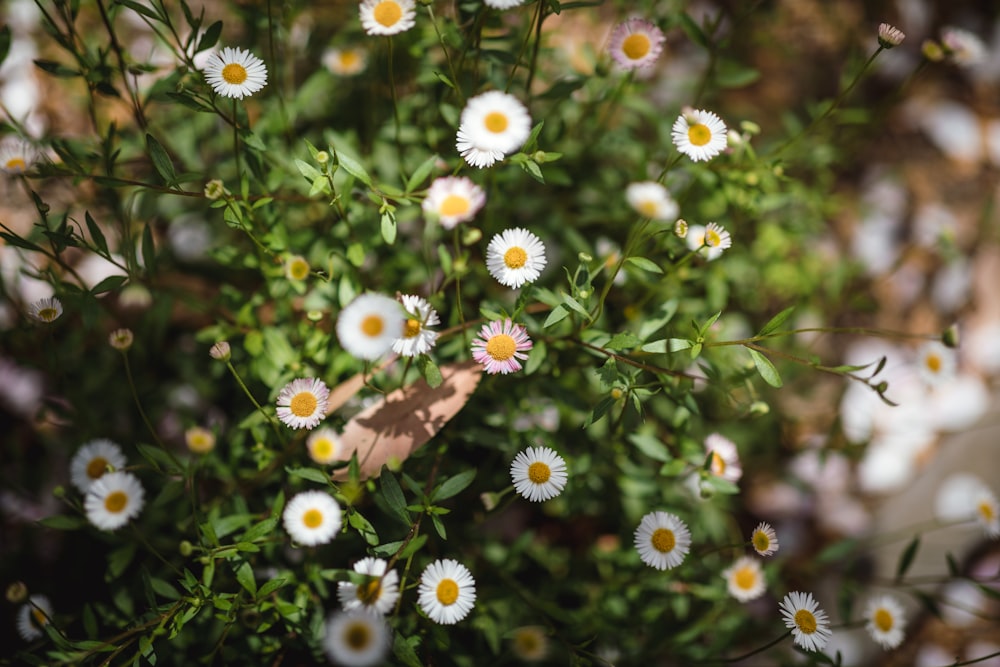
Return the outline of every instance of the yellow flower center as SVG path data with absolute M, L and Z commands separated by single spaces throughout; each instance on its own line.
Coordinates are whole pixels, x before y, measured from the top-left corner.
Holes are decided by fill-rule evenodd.
M 762 531 L 756 531 L 753 536 L 752 541 L 754 548 L 759 552 L 767 551 L 770 547 L 770 539 L 766 533 Z
M 224 81 L 229 84 L 234 85 L 239 85 L 245 82 L 248 77 L 248 72 L 240 63 L 230 63 L 225 65 L 221 74 Z
M 548 465 L 540 461 L 536 461 L 529 466 L 528 473 L 528 477 L 530 481 L 536 484 L 543 484 L 548 481 L 551 475 L 551 470 Z
M 647 218 L 652 218 L 656 217 L 659 208 L 655 202 L 651 200 L 644 200 L 646 201 L 639 202 L 636 208 L 641 215 Z
M 705 234 L 705 244 L 710 247 L 714 248 L 720 246 L 722 242 L 722 238 L 720 234 L 717 230 L 713 229 L 708 229 Z
M 359 652 L 369 647 L 373 639 L 370 626 L 364 622 L 358 621 L 350 624 L 346 629 L 344 633 L 344 640 L 351 650 Z
M 527 261 L 527 253 L 523 248 L 517 247 L 512 247 L 504 253 L 504 262 L 507 267 L 511 269 L 516 269 L 524 267 Z
M 799 630 L 805 634 L 812 634 L 816 632 L 817 628 L 817 624 L 815 616 L 809 611 L 805 609 L 799 609 L 794 616 L 794 621 Z
M 460 195 L 449 194 L 440 205 L 439 214 L 442 216 L 457 216 L 465 214 L 470 210 L 470 203 L 468 199 Z
M 308 528 L 315 529 L 321 526 L 323 522 L 323 514 L 319 509 L 311 508 L 302 514 L 302 523 Z
M 329 459 L 334 454 L 334 444 L 328 439 L 325 438 L 314 441 L 312 448 L 313 456 L 318 459 L 323 460 Z
M 376 22 L 386 27 L 390 27 L 396 24 L 402 17 L 402 9 L 400 5 L 393 0 L 384 0 L 376 5 L 373 11 L 373 16 Z
M 371 337 L 375 337 L 381 334 L 384 327 L 384 323 L 382 317 L 378 315 L 368 315 L 362 321 L 361 326 L 361 330 L 364 335 Z
M 538 634 L 537 631 L 525 629 L 520 631 L 516 634 L 514 639 L 516 648 L 515 650 L 526 656 L 535 656 L 539 654 L 543 647 L 543 637 Z
M 300 392 L 291 399 L 289 406 L 291 413 L 297 417 L 309 417 L 313 415 L 317 409 L 318 403 L 316 396 L 309 392 Z
M 23 158 L 19 157 L 14 157 L 9 159 L 5 165 L 5 168 L 11 171 L 24 171 L 26 168 L 26 162 Z
M 127 494 L 121 491 L 114 491 L 105 498 L 104 504 L 107 511 L 113 513 L 119 513 L 125 508 L 128 503 L 128 498 Z
M 718 453 L 713 451 L 711 461 L 711 470 L 714 475 L 721 476 L 725 473 L 726 467 L 726 463 L 722 457 Z
M 940 372 L 942 365 L 942 360 L 940 356 L 936 354 L 929 354 L 925 359 L 925 364 L 928 369 L 934 373 Z
M 622 51 L 630 60 L 638 60 L 646 56 L 651 51 L 651 41 L 647 35 L 643 33 L 632 33 L 622 42 Z
M 488 131 L 495 133 L 502 133 L 508 128 L 508 120 L 506 115 L 500 112 L 494 111 L 487 115 L 484 120 L 484 125 Z
M 410 318 L 405 323 L 403 333 L 404 338 L 412 338 L 416 336 L 420 333 L 422 327 L 420 321 L 414 318 Z
M 663 528 L 658 528 L 653 534 L 651 538 L 651 544 L 656 550 L 662 553 L 670 553 L 675 547 L 676 543 L 676 539 L 673 531 Z
M 986 501 L 981 501 L 978 506 L 978 510 L 983 520 L 990 522 L 994 520 L 996 516 L 995 508 L 992 504 Z
M 688 127 L 688 137 L 690 142 L 696 146 L 703 146 L 709 143 L 712 137 L 711 130 L 705 125 L 701 123 L 696 123 Z
M 88 464 L 86 468 L 86 473 L 89 478 L 93 480 L 99 479 L 106 471 L 108 465 L 108 461 L 102 457 L 99 456 L 92 459 Z
M 288 271 L 289 277 L 294 280 L 300 281 L 306 279 L 309 273 L 309 265 L 307 261 L 301 258 L 295 258 L 290 263 Z
M 882 632 L 888 632 L 894 627 L 894 620 L 892 614 L 884 608 L 878 608 L 874 614 L 872 619 L 873 623 L 878 630 Z
M 55 320 L 58 316 L 58 312 L 55 308 L 47 307 L 39 310 L 38 316 L 42 320 L 46 322 L 50 322 Z
M 440 603 L 447 606 L 455 603 L 458 597 L 459 591 L 458 585 L 454 580 L 445 578 L 441 580 L 438 585 L 436 591 L 437 598 Z
M 496 334 L 487 342 L 486 349 L 486 353 L 492 358 L 497 361 L 504 361 L 509 359 L 514 356 L 516 349 L 516 344 L 513 338 L 506 334 Z
M 381 583 L 379 578 L 375 578 L 370 581 L 358 586 L 356 593 L 357 599 L 366 605 L 370 605 L 377 601 L 381 595 Z
M 48 619 L 43 611 L 37 608 L 33 607 L 31 610 L 31 616 L 37 626 L 40 627 L 45 625 L 48 623 Z
M 358 63 L 360 59 L 358 55 L 355 51 L 348 50 L 346 51 L 342 51 L 339 55 L 341 66 L 346 69 L 352 69 Z
M 734 581 L 737 587 L 743 590 L 749 590 L 753 588 L 756 583 L 757 579 L 756 571 L 751 566 L 744 566 L 737 570 L 734 575 Z

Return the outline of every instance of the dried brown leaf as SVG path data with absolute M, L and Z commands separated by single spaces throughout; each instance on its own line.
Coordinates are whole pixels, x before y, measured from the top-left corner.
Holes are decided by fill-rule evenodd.
M 439 432 L 441 428 L 457 414 L 468 401 L 481 379 L 483 366 L 475 361 L 440 366 L 443 382 L 436 388 L 431 389 L 423 379 L 389 394 L 382 400 L 366 409 L 347 422 L 342 432 L 343 455 L 345 459 L 357 452 L 361 480 L 377 476 L 380 472 L 382 465 L 390 461 L 402 462 Z M 343 481 L 348 477 L 347 469 L 340 469 L 334 475 L 334 480 Z

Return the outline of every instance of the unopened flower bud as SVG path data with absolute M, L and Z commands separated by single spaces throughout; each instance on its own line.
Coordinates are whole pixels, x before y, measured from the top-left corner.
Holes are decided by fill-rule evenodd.
M 132 331 L 127 328 L 121 328 L 112 332 L 109 336 L 109 344 L 114 348 L 121 351 L 126 351 L 132 346 L 134 339 Z
M 960 336 L 957 324 L 953 324 L 942 332 L 941 339 L 944 345 L 950 348 L 957 348 L 959 344 Z
M 901 44 L 905 38 L 905 34 L 897 28 L 886 23 L 881 23 L 878 28 L 878 40 L 881 47 L 886 49 L 890 49 Z
M 29 591 L 27 585 L 21 581 L 16 581 L 9 585 L 6 590 L 6 597 L 7 601 L 13 604 L 21 604 L 27 600 Z
M 321 165 L 324 165 L 328 163 L 330 158 L 329 153 L 325 151 L 319 151 L 315 157 L 316 162 Z
M 231 352 L 230 344 L 225 341 L 221 341 L 214 344 L 210 350 L 210 356 L 214 359 L 224 362 L 230 360 Z
M 216 200 L 218 199 L 228 192 L 224 186 L 223 182 L 219 179 L 213 179 L 207 182 L 204 189 L 204 196 L 210 200 Z
M 179 545 L 178 549 L 180 554 L 185 557 L 189 557 L 193 552 L 193 546 L 191 542 L 187 540 L 182 540 Z
M 943 60 L 945 56 L 944 50 L 938 42 L 929 39 L 924 41 L 921 47 L 921 51 L 925 58 L 934 62 L 939 62 Z
M 674 229 L 674 233 L 677 237 L 682 239 L 686 238 L 688 231 L 688 223 L 683 219 L 679 219 L 675 222 Z

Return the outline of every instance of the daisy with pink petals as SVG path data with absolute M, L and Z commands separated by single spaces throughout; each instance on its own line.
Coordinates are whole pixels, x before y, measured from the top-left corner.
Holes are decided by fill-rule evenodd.
M 665 38 L 663 32 L 652 22 L 638 18 L 631 18 L 617 25 L 611 33 L 609 45 L 609 50 L 614 60 L 624 69 L 629 70 L 649 67 L 659 58 Z
M 519 360 L 524 360 L 528 357 L 526 353 L 533 345 L 523 325 L 513 323 L 509 318 L 504 321 L 496 320 L 482 327 L 478 338 L 473 341 L 472 346 L 473 359 L 483 364 L 487 373 L 492 374 L 500 373 L 507 374 L 521 370 L 522 366 Z

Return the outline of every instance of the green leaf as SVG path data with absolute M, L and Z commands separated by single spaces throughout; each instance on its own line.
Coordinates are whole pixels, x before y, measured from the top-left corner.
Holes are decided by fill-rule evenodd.
M 294 468 L 286 466 L 285 470 L 290 475 L 328 486 L 330 479 L 327 473 L 315 468 L 308 468 L 302 467 Z
M 335 149 L 331 148 L 331 152 L 334 154 L 336 162 L 345 169 L 348 173 L 357 178 L 369 187 L 372 187 L 372 180 L 368 173 L 364 168 L 359 161 L 348 155 Z
M 765 381 L 770 385 L 776 388 L 780 388 L 783 383 L 777 370 L 767 357 L 756 350 L 749 348 L 745 348 L 749 351 L 758 372 Z
M 764 336 L 777 330 L 791 315 L 795 311 L 795 306 L 791 306 L 781 311 L 765 324 L 763 328 L 758 332 L 757 336 Z
M 222 31 L 223 23 L 221 20 L 215 22 L 207 28 L 205 32 L 200 39 L 194 53 L 197 53 L 212 48 L 218 41 Z
M 0 66 L 8 55 L 11 42 L 11 31 L 9 25 L 3 25 L 0 29 Z
M 57 77 L 64 78 L 71 78 L 80 76 L 80 72 L 76 70 L 67 67 L 57 62 L 48 60 L 37 59 L 33 61 L 36 66 L 45 71 Z
M 716 81 L 721 88 L 738 88 L 746 86 L 756 81 L 760 76 L 760 72 L 755 69 L 735 60 L 723 59 L 718 65 L 716 72 Z
M 395 218 L 391 213 L 387 212 L 382 214 L 381 219 L 381 233 L 383 238 L 388 245 L 392 245 L 395 240 L 397 231 Z
M 358 512 L 354 511 L 349 514 L 348 519 L 348 524 L 359 532 L 364 538 L 367 543 L 372 546 L 378 545 L 380 541 L 378 536 L 372 524 Z
M 287 584 L 287 579 L 283 578 L 279 578 L 268 581 L 258 589 L 257 596 L 258 599 L 263 598 L 269 595 L 285 585 Z
M 692 41 L 706 49 L 710 49 L 710 41 L 703 31 L 687 13 L 681 12 L 678 17 L 682 29 Z
M 115 0 L 117 5 L 119 4 L 129 8 L 138 13 L 157 22 L 161 22 L 162 21 L 161 17 L 150 8 L 132 0 Z
M 633 348 L 641 342 L 639 338 L 630 332 L 623 332 L 615 335 L 604 345 L 605 349 L 622 351 Z
M 569 310 L 560 305 L 552 309 L 552 310 L 546 319 L 543 324 L 543 328 L 547 328 L 565 319 L 569 314 Z
M 169 583 L 161 579 L 154 577 L 150 579 L 151 588 L 160 596 L 170 600 L 178 600 L 181 596 L 175 587 Z
M 447 540 L 447 535 L 445 527 L 438 516 L 432 513 L 431 517 L 432 523 L 436 531 L 442 540 Z
M 164 148 L 150 133 L 146 134 L 147 149 L 156 170 L 167 185 L 171 186 L 176 183 L 176 176 L 172 162 Z
M 719 311 L 710 317 L 703 325 L 699 326 L 695 325 L 695 328 L 699 336 L 704 336 L 710 327 L 718 320 L 722 313 Z
M 247 590 L 251 595 L 256 596 L 257 592 L 257 587 L 252 567 L 248 561 L 242 561 L 236 569 L 235 573 L 237 580 L 243 588 Z
M 448 479 L 439 486 L 431 495 L 431 501 L 441 501 L 453 497 L 462 491 L 470 485 L 475 477 L 477 472 L 474 468 L 458 474 Z
M 897 564 L 895 579 L 897 583 L 900 582 L 912 564 L 920 545 L 920 536 L 916 535 L 903 551 Z
M 383 465 L 379 478 L 381 488 L 383 497 L 389 506 L 404 523 L 410 524 L 410 516 L 406 508 L 406 500 L 398 481 L 385 465 Z
M 408 667 L 423 667 L 423 664 L 417 654 L 414 647 L 399 633 L 395 631 L 394 635 L 392 651 L 395 658 Z M 416 636 L 411 639 L 419 643 L 419 637 Z
M 298 169 L 301 175 L 311 182 L 322 177 L 325 181 L 325 178 L 322 173 L 312 165 L 299 159 L 295 159 L 294 163 Z
M 626 262 L 631 264 L 644 271 L 661 274 L 663 273 L 662 269 L 652 261 L 644 257 L 627 257 Z
M 421 163 L 409 178 L 406 183 L 405 190 L 408 195 L 410 193 L 423 183 L 425 179 L 429 176 L 438 160 L 440 159 L 438 155 L 434 154 Z
M 544 184 L 544 177 L 538 164 L 531 158 L 520 163 L 522 169 L 534 178 L 537 182 Z
M 821 564 L 827 564 L 845 560 L 859 545 L 859 540 L 851 538 L 842 540 L 827 547 L 821 551 L 817 557 L 817 562 Z
M 137 442 L 136 446 L 140 454 L 159 471 L 166 470 L 174 470 L 176 467 L 169 454 L 159 447 Z
M 278 523 L 278 516 L 271 516 L 250 527 L 240 538 L 240 542 L 253 542 L 260 539 L 268 537 L 272 534 Z
M 9 245 L 37 252 L 42 252 L 43 250 L 40 246 L 21 237 L 7 232 L 0 232 L 0 237 Z
M 574 298 L 567 294 L 563 294 L 562 297 L 563 304 L 567 306 L 571 309 L 590 321 L 591 318 L 589 312 Z
M 84 527 L 88 522 L 81 517 L 69 515 L 54 515 L 40 520 L 36 523 L 44 527 L 59 530 L 74 530 Z
M 85 211 L 85 220 L 93 242 L 97 248 L 102 254 L 107 255 L 109 254 L 108 246 L 104 235 L 98 224 L 94 220 L 89 211 Z
M 642 453 L 651 458 L 658 461 L 665 462 L 669 461 L 673 458 L 665 444 L 658 438 L 651 434 L 645 433 L 633 433 L 628 438 Z

